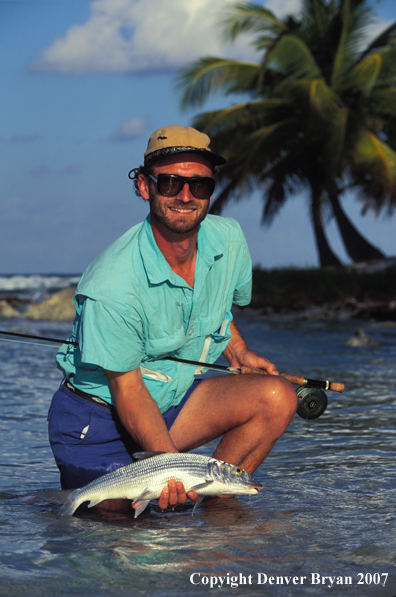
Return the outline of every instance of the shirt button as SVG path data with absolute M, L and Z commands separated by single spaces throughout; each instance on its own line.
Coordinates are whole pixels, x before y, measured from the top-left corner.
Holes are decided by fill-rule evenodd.
M 194 330 L 191 330 L 189 333 L 190 337 L 194 332 Z

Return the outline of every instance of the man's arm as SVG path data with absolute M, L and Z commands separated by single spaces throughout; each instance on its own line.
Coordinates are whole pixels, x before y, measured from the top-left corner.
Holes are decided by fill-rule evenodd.
M 275 375 L 279 375 L 275 365 L 265 358 L 253 351 L 249 350 L 246 344 L 239 329 L 234 321 L 231 321 L 230 326 L 231 338 L 226 348 L 223 353 L 231 367 L 239 368 L 243 366 L 249 367 L 255 369 L 262 369 L 266 370 L 268 374 Z
M 144 451 L 178 452 L 170 436 L 158 406 L 148 391 L 139 368 L 125 373 L 116 372 L 105 370 L 106 375 L 109 380 L 115 407 L 122 423 L 128 432 L 141 447 Z M 187 497 L 196 502 L 199 496 L 193 491 L 186 494 L 183 484 L 172 480 L 162 491 L 158 504 L 161 509 L 187 502 Z
M 105 371 L 110 383 L 111 391 L 115 407 L 122 423 L 134 440 L 146 451 L 155 451 L 174 452 L 178 451 L 172 441 L 158 406 L 150 394 L 144 382 L 140 369 L 136 369 L 125 373 Z

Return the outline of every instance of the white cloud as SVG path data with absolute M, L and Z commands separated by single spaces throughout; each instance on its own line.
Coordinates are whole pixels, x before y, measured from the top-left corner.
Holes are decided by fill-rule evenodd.
M 219 22 L 224 11 L 229 5 L 236 4 L 234 0 L 91 0 L 90 15 L 86 23 L 70 27 L 63 37 L 56 38 L 49 47 L 43 50 L 39 56 L 31 65 L 31 70 L 38 72 L 51 72 L 64 74 L 105 73 L 142 73 L 176 70 L 201 56 L 226 56 L 244 59 L 256 59 L 253 50 L 248 44 L 249 36 L 243 36 L 231 45 L 223 43 Z M 279 17 L 300 12 L 303 0 L 268 0 L 262 3 Z M 386 24 L 373 21 L 372 35 Z
M 217 24 L 222 10 L 235 0 L 162 0 L 93 0 L 90 7 L 91 11 L 88 21 L 81 25 L 72 26 L 63 37 L 58 38 L 31 64 L 31 70 L 38 72 L 53 72 L 65 74 L 79 74 L 91 72 L 114 73 L 132 73 L 151 72 L 176 69 L 188 62 L 204 55 L 230 55 L 230 48 L 222 43 L 220 32 Z M 234 56 L 247 56 L 250 51 L 244 46 L 236 44 L 232 52 Z
M 146 132 L 147 127 L 150 123 L 148 119 L 144 119 L 137 117 L 135 117 L 124 123 L 112 134 L 110 135 L 109 140 L 112 141 L 127 141 L 142 137 Z

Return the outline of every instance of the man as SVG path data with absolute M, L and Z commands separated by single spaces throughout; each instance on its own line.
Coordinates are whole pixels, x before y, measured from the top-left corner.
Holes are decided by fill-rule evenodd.
M 136 190 L 150 206 L 150 214 L 144 222 L 132 228 L 100 255 L 83 274 L 75 295 L 76 316 L 71 337 L 79 346 L 64 345 L 58 354 L 57 364 L 66 377 L 53 399 L 49 414 L 50 442 L 61 474 L 62 488 L 79 487 L 110 471 L 133 462 L 132 455 L 137 450 L 180 452 L 190 451 L 211 440 L 223 436 L 214 452 L 214 457 L 236 465 L 251 473 L 256 469 L 292 420 L 297 406 L 296 395 L 291 385 L 277 374 L 275 365 L 248 348 L 232 318 L 231 305 L 248 305 L 251 297 L 251 261 L 242 231 L 236 221 L 207 214 L 214 189 L 214 169 L 226 161 L 210 150 L 208 137 L 189 127 L 169 126 L 158 130 L 150 137 L 143 167 L 134 170 Z M 268 375 L 226 375 L 197 381 L 195 367 L 171 361 L 167 357 L 214 362 L 223 353 L 232 367 L 246 366 L 267 371 Z M 187 498 L 183 485 L 172 481 L 163 491 L 158 503 L 162 508 L 186 502 Z M 114 500 L 102 507 L 117 508 L 123 505 Z M 190 491 L 189 497 L 196 501 L 197 495 Z

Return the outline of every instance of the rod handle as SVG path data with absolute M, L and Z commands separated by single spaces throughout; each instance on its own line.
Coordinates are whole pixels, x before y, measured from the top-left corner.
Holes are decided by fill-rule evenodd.
M 346 386 L 342 383 L 318 380 L 308 379 L 302 376 L 291 375 L 284 373 L 280 373 L 279 375 L 287 380 L 291 383 L 298 386 L 307 385 L 313 387 L 317 387 L 326 390 L 330 390 L 342 393 Z M 242 374 L 251 373 L 269 375 L 266 371 L 262 369 L 253 369 L 246 367 L 242 366 L 240 370 Z

